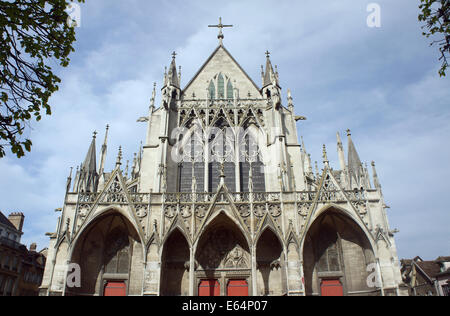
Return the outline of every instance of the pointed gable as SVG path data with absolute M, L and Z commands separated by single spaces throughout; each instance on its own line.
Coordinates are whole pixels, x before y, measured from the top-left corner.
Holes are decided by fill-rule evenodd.
M 241 97 L 245 99 L 250 91 L 252 98 L 261 97 L 261 95 L 258 87 L 226 49 L 220 44 L 184 89 L 183 94 L 188 97 L 192 95 L 193 93 L 200 98 L 207 99 L 207 91 L 211 81 L 215 77 L 219 74 L 222 74 L 231 80 L 231 84 L 237 88 Z M 228 85 L 228 81 L 223 84 Z

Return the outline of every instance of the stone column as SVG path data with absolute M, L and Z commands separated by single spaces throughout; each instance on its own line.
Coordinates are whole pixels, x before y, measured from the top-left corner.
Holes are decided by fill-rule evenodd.
M 302 284 L 301 273 L 301 269 L 300 258 L 297 247 L 295 243 L 292 242 L 288 245 L 287 250 L 287 288 L 289 296 L 295 296 L 302 295 L 303 288 Z
M 158 259 L 158 248 L 156 244 L 151 244 L 148 250 L 147 257 L 147 261 L 144 265 L 144 273 L 143 296 L 156 296 L 160 295 L 160 283 L 161 269 L 161 265 Z

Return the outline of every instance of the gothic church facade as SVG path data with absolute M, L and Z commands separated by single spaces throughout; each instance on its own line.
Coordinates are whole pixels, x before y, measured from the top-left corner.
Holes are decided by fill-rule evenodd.
M 156 89 L 154 88 L 148 115 L 139 120 L 148 125 L 145 143 L 135 155 L 131 171 L 123 168 L 120 149 L 115 168 L 109 172 L 105 171 L 108 128 L 101 149 L 100 163 L 97 164 L 95 134 L 84 162 L 73 178 L 69 175 L 64 203 L 55 233 L 51 234 L 44 279 L 40 289 L 40 295 L 99 295 L 239 296 L 378 295 L 402 295 L 401 278 L 393 232 L 389 227 L 384 199 L 374 164 L 371 178 L 367 166 L 361 163 L 349 130 L 347 135 L 348 149 L 346 153 L 338 132 L 337 147 L 340 165 L 337 170 L 330 167 L 325 146 L 323 152 L 323 168 L 313 168 L 311 158 L 297 133 L 297 122 L 306 119 L 295 115 L 292 95 L 288 92 L 287 104 L 282 101 L 278 71 L 273 66 L 268 53 L 260 87 L 251 79 L 223 45 L 221 32 L 218 46 L 190 82 L 182 90 L 174 53 L 169 69 L 165 73 L 160 106 L 155 108 Z M 72 280 L 73 263 L 79 266 L 81 273 L 80 284 Z

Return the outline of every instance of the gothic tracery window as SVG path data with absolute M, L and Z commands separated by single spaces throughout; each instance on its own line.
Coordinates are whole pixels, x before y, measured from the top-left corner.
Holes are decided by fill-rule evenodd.
M 213 81 L 211 79 L 208 90 L 209 92 L 209 98 L 211 99 L 215 99 L 216 94 L 215 91 L 215 86 Z
M 225 97 L 225 90 L 224 79 L 222 74 L 219 74 L 218 79 L 218 99 L 224 99 Z
M 252 188 L 253 192 L 261 192 L 265 191 L 265 184 L 264 165 L 262 161 L 261 153 L 259 148 L 255 134 L 255 128 L 251 127 L 247 127 L 239 147 L 240 153 L 240 186 L 242 192 L 249 192 L 250 190 L 249 184 L 250 174 L 252 178 Z
M 129 270 L 130 250 L 130 244 L 128 234 L 127 232 L 120 229 L 116 229 L 110 232 L 106 240 L 106 245 L 108 246 L 105 250 L 104 259 L 105 273 L 112 274 L 127 274 Z
M 220 180 L 220 176 L 222 172 L 222 167 L 225 177 L 225 183 L 230 191 L 236 191 L 236 177 L 235 170 L 236 166 L 234 160 L 234 145 L 235 147 L 234 135 L 227 124 L 224 119 L 220 119 L 216 124 L 216 128 L 212 132 L 209 138 L 210 150 L 209 173 L 209 192 L 214 192 L 217 190 Z
M 229 80 L 227 86 L 227 99 L 233 99 L 233 86 L 231 82 L 231 80 Z
M 205 168 L 203 152 L 204 150 L 204 145 L 202 141 L 200 136 L 195 133 L 195 131 L 188 136 L 187 143 L 183 147 L 184 152 L 182 156 L 182 162 L 180 163 L 179 180 L 179 192 L 191 192 L 194 188 L 196 192 L 204 192 L 204 173 Z M 193 182 L 195 176 L 195 189 L 193 186 Z

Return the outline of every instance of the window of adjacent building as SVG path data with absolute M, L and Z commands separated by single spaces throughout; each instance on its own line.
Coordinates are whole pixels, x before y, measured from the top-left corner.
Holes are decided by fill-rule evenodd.
M 13 257 L 12 260 L 12 264 L 11 266 L 12 270 L 17 271 L 18 267 L 17 268 L 18 263 L 18 259 L 17 257 Z
M 13 283 L 13 279 L 9 278 L 7 278 L 5 286 L 4 295 L 6 296 L 10 296 L 12 295 Z
M 10 265 L 10 259 L 8 255 L 6 255 L 3 262 L 3 266 L 4 268 L 9 269 Z

